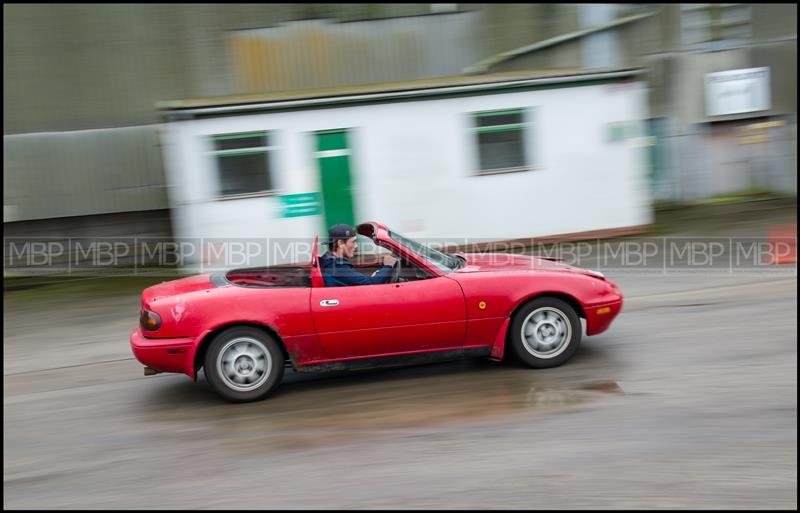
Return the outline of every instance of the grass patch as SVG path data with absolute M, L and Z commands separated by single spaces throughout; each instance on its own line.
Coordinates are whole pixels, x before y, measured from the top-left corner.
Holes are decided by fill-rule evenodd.
M 785 196 L 766 189 L 751 188 L 733 193 L 719 195 L 701 199 L 696 202 L 699 205 L 714 205 L 746 202 L 759 201 L 766 201 L 783 198 Z
M 710 234 L 744 222 L 750 222 L 755 219 L 768 219 L 781 211 L 787 213 L 796 211 L 797 196 L 754 189 L 749 189 L 735 193 L 716 196 L 692 202 L 670 202 L 661 201 L 654 204 L 654 221 L 649 231 L 652 235 L 662 235 L 701 230 Z
M 781 193 L 765 189 L 755 188 L 749 188 L 737 192 L 714 196 L 690 201 L 656 200 L 653 204 L 653 209 L 657 216 L 659 212 L 666 212 L 690 209 L 706 206 L 743 204 L 755 202 L 770 202 L 785 203 L 797 201 L 796 195 Z

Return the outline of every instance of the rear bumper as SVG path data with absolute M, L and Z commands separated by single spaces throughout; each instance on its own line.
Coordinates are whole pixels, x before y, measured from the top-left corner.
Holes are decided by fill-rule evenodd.
M 589 336 L 601 333 L 608 329 L 612 322 L 622 309 L 623 303 L 623 297 L 619 296 L 617 300 L 584 307 L 587 322 L 586 335 Z
M 142 364 L 163 372 L 183 373 L 193 377 L 186 369 L 193 369 L 192 359 L 194 354 L 193 347 L 195 338 L 149 339 L 144 337 L 141 328 L 137 328 L 130 334 L 130 345 L 135 358 Z

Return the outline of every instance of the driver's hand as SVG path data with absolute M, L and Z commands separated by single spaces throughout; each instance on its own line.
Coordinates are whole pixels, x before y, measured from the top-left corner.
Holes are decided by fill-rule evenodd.
M 386 266 L 394 266 L 397 260 L 394 256 L 390 255 L 384 255 L 383 258 L 383 265 Z

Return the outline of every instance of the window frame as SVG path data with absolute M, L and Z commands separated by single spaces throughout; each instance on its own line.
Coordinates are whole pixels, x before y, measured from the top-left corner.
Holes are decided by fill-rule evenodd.
M 692 49 L 724 49 L 743 44 L 753 39 L 753 9 L 751 4 L 721 4 L 708 3 L 704 4 L 679 4 L 680 20 L 679 26 L 680 32 L 680 41 L 683 48 Z
M 503 108 L 468 112 L 470 141 L 474 149 L 473 153 L 475 159 L 472 176 L 486 176 L 531 171 L 538 169 L 535 163 L 534 153 L 533 136 L 533 116 L 535 109 L 530 107 L 516 107 L 512 108 Z M 481 169 L 481 146 L 479 134 L 486 133 L 506 132 L 507 131 L 517 131 L 521 134 L 522 155 L 523 165 L 490 169 Z M 484 117 L 501 116 L 511 114 L 521 114 L 521 122 L 493 125 L 481 127 L 477 125 L 477 120 Z
M 279 147 L 270 142 L 275 134 L 275 130 L 252 130 L 254 131 L 238 132 L 214 133 L 206 136 L 207 140 L 211 146 L 207 153 L 211 158 L 215 174 L 215 183 L 214 200 L 221 201 L 261 197 L 276 196 L 281 193 L 275 183 L 274 162 L 275 162 L 273 154 Z M 267 180 L 271 188 L 258 191 L 224 194 L 223 189 L 222 170 L 218 159 L 254 154 L 263 154 L 265 161 L 265 170 L 267 174 Z M 218 150 L 215 145 L 216 141 L 253 138 L 262 137 L 266 138 L 266 146 L 256 146 L 244 148 Z

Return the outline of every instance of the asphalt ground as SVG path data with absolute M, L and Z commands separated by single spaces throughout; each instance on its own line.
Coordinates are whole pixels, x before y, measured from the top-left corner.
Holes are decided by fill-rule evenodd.
M 167 374 L 145 377 L 128 348 L 128 335 L 137 322 L 138 297 L 131 294 L 73 300 L 63 296 L 18 302 L 6 293 L 4 311 L 4 509 L 173 509 L 508 508 L 610 508 L 797 509 L 797 272 L 793 264 L 746 272 L 607 272 L 627 296 L 624 310 L 605 334 L 584 338 L 576 356 L 560 368 L 536 370 L 481 359 L 380 371 L 308 375 L 287 372 L 277 393 L 263 402 L 234 405 L 220 401 L 202 378 L 196 383 L 184 376 Z

